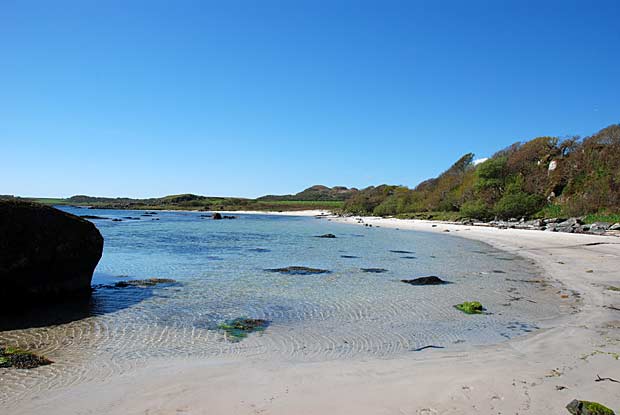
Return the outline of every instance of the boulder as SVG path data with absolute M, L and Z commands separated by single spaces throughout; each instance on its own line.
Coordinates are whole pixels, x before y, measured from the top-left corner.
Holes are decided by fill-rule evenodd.
M 440 278 L 436 276 L 423 276 L 425 277 L 414 278 L 416 279 L 401 280 L 401 283 L 402 282 L 413 285 L 438 285 L 447 284 L 448 282 L 443 280 Z
M 21 306 L 35 305 L 43 301 L 50 301 L 73 297 L 88 297 L 91 292 L 91 281 L 93 272 L 102 254 L 103 238 L 93 223 L 51 207 L 39 204 L 12 200 L 0 201 L 0 283 L 3 287 L 0 291 L 0 307 L 17 304 Z
M 596 222 L 589 225 L 589 230 L 587 230 L 591 233 L 598 234 L 602 234 L 606 232 L 611 226 L 612 225 L 611 223 L 603 222 Z
M 571 414 L 576 415 L 615 415 L 614 411 L 600 404 L 595 402 L 585 401 L 575 399 L 568 404 L 566 408 Z

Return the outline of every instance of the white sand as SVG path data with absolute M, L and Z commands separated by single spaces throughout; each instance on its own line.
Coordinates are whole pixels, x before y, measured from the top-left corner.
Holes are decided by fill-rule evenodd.
M 390 359 L 301 363 L 255 360 L 173 360 L 159 363 L 102 381 L 76 385 L 60 390 L 48 391 L 9 410 L 11 414 L 210 414 L 273 414 L 292 415 L 315 414 L 568 414 L 564 407 L 573 398 L 598 401 L 616 410 L 620 410 L 620 384 L 607 381 L 595 382 L 596 376 L 620 378 L 620 361 L 609 353 L 620 353 L 620 311 L 603 307 L 610 305 L 620 308 L 620 293 L 604 289 L 609 285 L 620 286 L 620 238 L 499 229 L 414 221 L 366 218 L 365 222 L 375 225 L 434 232 L 449 230 L 455 235 L 480 240 L 535 260 L 545 270 L 547 278 L 557 280 L 582 295 L 581 311 L 559 319 L 554 327 L 496 345 L 465 352 L 445 350 L 428 350 Z M 355 223 L 354 218 L 336 220 Z
M 283 211 L 279 212 L 273 211 L 252 211 L 248 210 L 226 211 L 212 211 L 217 212 L 224 214 L 253 214 L 268 215 L 291 216 L 325 216 L 330 215 L 330 210 L 316 210 L 310 210 L 288 211 Z

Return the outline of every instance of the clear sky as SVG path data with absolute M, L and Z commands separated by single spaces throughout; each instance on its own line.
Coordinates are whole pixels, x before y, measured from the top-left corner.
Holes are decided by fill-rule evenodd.
M 413 186 L 425 178 L 436 176 L 464 153 L 471 152 L 482 158 L 516 141 L 542 136 L 589 135 L 620 120 L 620 1 L 385 1 L 291 0 L 273 1 L 95 0 L 57 1 L 1 0 L 0 5 L 0 194 L 31 196 L 69 196 L 75 194 L 142 197 L 191 192 L 204 195 L 245 196 L 292 193 L 314 184 L 364 187 L 384 183 Z

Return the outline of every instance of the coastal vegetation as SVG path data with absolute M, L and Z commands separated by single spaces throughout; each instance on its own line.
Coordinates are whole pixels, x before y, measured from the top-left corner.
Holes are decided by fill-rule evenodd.
M 311 200 L 303 199 L 295 200 L 295 195 L 281 199 L 269 197 L 254 199 L 227 197 L 214 197 L 191 194 L 181 194 L 147 199 L 90 197 L 92 196 L 79 195 L 66 198 L 20 198 L 9 195 L 0 195 L 0 199 L 10 200 L 17 199 L 30 201 L 48 205 L 65 205 L 103 209 L 165 210 L 228 211 L 246 210 L 255 211 L 291 211 L 321 209 L 333 210 L 343 208 L 344 201 L 338 199 L 322 200 Z
M 465 154 L 438 177 L 424 181 L 412 189 L 402 186 L 382 185 L 361 190 L 347 199 L 343 208 L 344 213 L 384 216 L 392 215 L 404 218 L 439 219 L 456 220 L 462 218 L 486 220 L 492 219 L 564 217 L 573 216 L 585 216 L 584 223 L 590 223 L 602 221 L 614 223 L 620 220 L 620 125 L 616 124 L 603 129 L 592 136 L 581 139 L 577 137 L 561 139 L 557 137 L 538 137 L 526 142 L 518 142 L 496 153 L 486 160 L 475 162 L 473 153 Z

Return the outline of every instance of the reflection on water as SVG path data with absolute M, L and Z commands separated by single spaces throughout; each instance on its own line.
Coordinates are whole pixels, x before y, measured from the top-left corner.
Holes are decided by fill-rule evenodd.
M 322 219 L 239 214 L 236 220 L 215 221 L 201 217 L 199 212 L 162 212 L 147 218 L 136 212 L 68 208 L 71 212 L 112 218 L 143 217 L 139 220 L 94 220 L 105 239 L 104 255 L 95 272 L 93 285 L 110 284 L 125 279 L 168 278 L 179 281 L 179 285 L 116 289 L 97 288 L 88 302 L 46 308 L 1 318 L 0 342 L 28 348 L 47 356 L 57 363 L 27 372 L 1 368 L 0 401 L 9 402 L 39 390 L 110 376 L 143 364 L 154 358 L 229 356 L 299 360 L 345 359 L 371 356 L 388 357 L 428 345 L 444 346 L 448 349 L 501 341 L 534 330 L 544 318 L 557 315 L 561 307 L 546 296 L 547 286 L 522 281 L 540 279 L 540 272 L 530 262 L 477 242 L 449 236 L 379 228 L 359 228 Z M 236 343 L 228 342 L 217 327 L 220 322 L 239 317 L 261 318 L 271 322 L 267 330 Z M 326 275 L 285 275 L 264 270 L 298 265 L 332 271 Z M 452 306 L 468 300 L 480 300 L 491 313 L 487 315 L 465 316 Z M 432 274 L 454 283 L 449 285 L 415 287 L 399 281 Z M 331 232 L 337 238 L 315 238 Z

